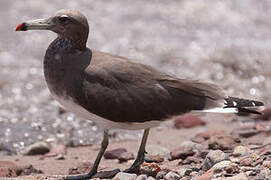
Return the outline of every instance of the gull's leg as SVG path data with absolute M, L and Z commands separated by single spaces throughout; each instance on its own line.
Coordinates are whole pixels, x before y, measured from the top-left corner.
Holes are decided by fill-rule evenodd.
M 101 148 L 97 156 L 93 166 L 91 170 L 88 174 L 77 175 L 73 176 L 69 176 L 64 179 L 66 180 L 78 180 L 89 179 L 97 173 L 98 167 L 102 157 L 103 157 L 103 155 L 108 145 L 109 141 L 108 134 L 108 130 L 105 130 L 104 132 L 104 136 L 103 140 L 101 144 Z
M 132 173 L 137 173 L 139 171 L 140 167 L 140 165 L 144 162 L 145 152 L 145 148 L 150 128 L 148 128 L 144 130 L 144 133 L 142 138 L 141 143 L 136 159 L 130 168 L 127 169 L 123 172 Z

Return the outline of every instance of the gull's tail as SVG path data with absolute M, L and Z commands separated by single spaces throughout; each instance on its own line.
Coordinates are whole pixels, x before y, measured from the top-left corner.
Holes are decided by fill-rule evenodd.
M 262 113 L 255 110 L 255 108 L 259 107 L 260 106 L 264 106 L 263 102 L 251 100 L 234 97 L 228 97 L 224 99 L 224 103 L 217 107 L 203 110 L 200 112 L 205 112 L 224 113 L 240 113 L 240 112 L 256 114 L 262 114 Z

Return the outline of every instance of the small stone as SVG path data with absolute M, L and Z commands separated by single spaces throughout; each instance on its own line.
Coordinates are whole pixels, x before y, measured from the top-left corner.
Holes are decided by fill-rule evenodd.
M 197 164 L 201 163 L 201 159 L 197 158 L 199 157 L 190 156 L 188 157 L 184 160 L 182 162 L 183 165 L 188 164 L 193 164 L 191 163 Z
M 25 148 L 22 152 L 23 155 L 38 155 L 48 153 L 50 150 L 50 148 L 48 144 L 44 142 L 38 142 L 36 143 L 35 143 Z
M 184 115 L 183 115 L 176 117 L 176 118 L 174 122 L 174 124 L 175 128 L 179 129 L 182 128 L 190 128 L 198 126 L 202 126 L 206 124 L 200 117 L 194 115 L 188 114 Z
M 148 159 L 153 159 L 151 158 L 158 159 L 162 159 L 160 158 L 167 159 L 170 157 L 170 152 L 167 148 L 157 145 L 148 145 L 146 148 L 146 150 L 147 154 L 145 154 L 145 158 Z
M 210 169 L 212 167 L 217 163 L 221 161 L 226 160 L 227 156 L 226 155 L 223 151 L 219 150 L 213 150 L 209 152 L 205 158 L 202 165 L 202 169 L 205 171 Z
M 68 171 L 68 173 L 69 175 L 80 174 L 88 173 L 91 169 L 93 165 L 93 163 L 89 162 L 81 162 L 77 164 L 76 167 L 70 168 Z
M 5 161 L 0 161 L 0 177 L 17 177 L 18 173 L 18 171 L 19 167 L 15 164 L 13 162 Z
M 57 144 L 59 145 L 55 145 L 55 147 L 53 147 L 51 151 L 45 154 L 44 157 L 54 157 L 60 155 L 64 156 L 65 155 L 67 154 L 67 148 L 66 146 L 62 144 Z
M 109 150 L 104 153 L 104 158 L 107 159 L 118 159 L 122 153 L 124 153 L 128 151 L 124 148 L 116 148 L 118 149 Z
M 262 115 L 254 115 L 253 117 L 254 119 L 267 120 L 271 120 L 271 108 L 269 108 L 271 107 L 267 108 L 262 111 L 261 110 Z
M 148 177 L 146 175 L 142 174 L 143 175 L 139 175 L 136 179 L 137 180 L 147 180 Z
M 222 161 L 215 164 L 212 168 L 212 170 L 213 168 L 215 173 L 219 173 L 223 171 L 226 171 L 228 173 L 232 173 L 230 174 L 237 172 L 238 172 L 239 168 L 238 168 L 237 164 L 230 162 L 232 161 L 224 160 L 226 161 Z
M 265 167 L 271 169 L 271 160 L 267 160 L 263 162 L 263 167 Z
M 209 148 L 209 149 L 213 149 L 216 150 L 214 149 L 226 150 L 230 150 L 234 148 L 236 145 L 237 147 L 237 143 L 241 141 L 237 138 L 233 138 L 232 136 L 228 135 L 223 136 L 217 135 L 215 136 L 211 136 L 211 137 L 208 144 Z
M 198 177 L 193 180 L 211 180 L 214 174 L 214 171 L 215 170 L 211 169 L 209 170 L 199 177 Z
M 36 174 L 43 174 L 43 171 L 39 170 L 35 168 L 31 165 L 28 165 L 23 167 L 21 172 L 20 175 L 21 176 L 26 176 Z
M 151 176 L 150 176 L 146 179 L 149 180 L 157 180 Z
M 244 156 L 248 154 L 249 154 L 250 150 L 248 147 L 242 146 L 236 146 L 234 149 L 233 154 L 232 152 L 233 156 Z
M 160 171 L 161 171 L 161 169 L 157 163 L 144 163 L 141 165 L 140 172 L 142 174 L 147 174 L 145 175 L 156 177 L 157 173 Z
M 57 155 L 55 159 L 58 160 L 65 160 L 65 158 L 62 154 L 58 154 L 60 155 Z
M 189 176 L 192 171 L 192 169 L 186 168 L 182 168 L 177 171 L 178 173 L 181 177 L 188 176 Z
M 238 130 L 239 137 L 240 136 L 246 138 L 248 138 L 258 134 L 260 132 L 258 130 L 254 129 L 247 129 L 243 130 Z
M 204 149 L 202 145 L 200 144 L 195 143 L 190 141 L 186 141 L 184 142 L 180 145 L 181 146 L 175 149 L 170 152 L 170 160 L 180 159 L 184 159 L 183 160 L 187 158 L 188 156 L 192 156 L 196 153 L 202 151 Z
M 169 172 L 167 172 L 163 170 L 162 170 L 158 172 L 156 176 L 156 179 L 164 179 L 165 175 Z
M 172 171 L 171 171 L 167 173 L 164 178 L 166 180 L 179 180 L 181 177 L 176 173 Z
M 196 137 L 202 137 L 206 140 L 210 139 L 210 137 L 220 135 L 220 136 L 225 135 L 227 135 L 225 131 L 223 130 L 209 130 L 196 134 L 195 138 Z
M 251 166 L 251 165 L 253 161 L 250 157 L 246 157 L 240 160 L 240 165 L 243 166 Z
M 164 158 L 158 155 L 152 156 L 148 155 L 150 156 L 145 157 L 145 161 L 148 163 L 153 163 L 151 162 L 160 163 L 164 161 Z
M 120 163 L 125 162 L 129 160 L 134 159 L 134 157 L 133 153 L 129 152 L 126 152 L 128 151 L 124 148 L 117 148 L 117 149 L 106 151 L 104 154 L 104 158 L 107 159 L 118 159 Z
M 116 175 L 112 180 L 136 180 L 137 176 L 136 174 L 132 174 L 121 172 L 120 172 L 117 174 Z
M 238 174 L 232 177 L 226 178 L 229 180 L 249 180 L 249 179 L 246 175 L 245 173 L 241 173 L 239 174 Z
M 257 128 L 255 129 L 261 132 L 266 132 L 270 131 L 270 126 L 259 123 L 257 123 L 255 128 Z

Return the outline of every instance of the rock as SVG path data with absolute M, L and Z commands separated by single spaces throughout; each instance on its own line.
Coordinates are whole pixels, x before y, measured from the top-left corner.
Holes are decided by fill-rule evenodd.
M 157 180 L 151 176 L 150 176 L 146 179 L 149 180 Z
M 137 180 L 147 180 L 148 177 L 146 175 L 142 174 L 143 175 L 139 175 L 136 179 Z
M 136 180 L 137 176 L 136 174 L 132 174 L 121 172 L 120 172 L 111 180 Z
M 20 172 L 20 176 L 26 176 L 36 174 L 43 174 L 43 171 L 39 170 L 35 168 L 31 165 L 27 165 L 29 166 L 24 166 L 26 167 L 22 168 L 21 174 Z
M 258 130 L 254 129 L 246 129 L 242 130 L 238 130 L 237 132 L 239 136 L 246 138 L 248 138 L 258 134 L 260 132 Z
M 203 150 L 204 149 L 202 145 L 200 144 L 195 143 L 190 141 L 185 141 L 187 142 L 184 142 L 180 145 L 181 146 L 175 149 L 170 152 L 170 160 L 181 159 L 185 159 L 189 156 L 193 156 L 196 152 L 199 152 Z
M 271 169 L 271 160 L 267 160 L 263 162 L 263 167 L 265 167 Z
M 209 149 L 213 149 L 216 150 L 214 149 L 226 150 L 230 150 L 234 148 L 240 141 L 238 138 L 235 138 L 229 135 L 217 135 L 215 136 L 211 136 L 209 141 L 208 143 Z
M 58 160 L 65 160 L 65 158 L 62 154 L 58 154 L 60 155 L 57 155 L 55 159 Z
M 246 173 L 241 173 L 239 174 L 238 174 L 232 177 L 227 178 L 227 180 L 249 180 L 249 178 L 244 174 Z
M 17 165 L 12 162 L 6 161 L 0 161 L 0 177 L 17 177 L 19 168 Z
M 171 171 L 167 173 L 164 177 L 165 180 L 179 180 L 181 177 L 176 173 L 172 171 Z
M 141 165 L 140 172 L 141 174 L 145 174 L 149 176 L 156 177 L 156 176 L 159 171 L 161 171 L 161 169 L 157 163 L 144 163 Z
M 118 149 L 109 150 L 104 153 L 104 158 L 107 159 L 118 159 L 122 153 L 124 153 L 128 151 L 124 148 L 116 148 Z
M 236 146 L 233 151 L 232 155 L 235 156 L 244 156 L 249 154 L 250 150 L 248 147 L 242 146 Z
M 145 157 L 145 162 L 150 163 L 155 162 L 156 163 L 160 163 L 164 161 L 164 158 L 158 155 L 153 156 L 149 155 L 150 156 Z
M 201 137 L 205 139 L 206 140 L 210 139 L 210 137 L 220 135 L 220 136 L 225 135 L 227 135 L 225 131 L 223 130 L 209 130 L 196 134 L 195 138 L 196 137 Z
M 163 170 L 162 170 L 158 172 L 156 176 L 156 179 L 164 179 L 165 175 L 169 172 L 167 172 Z
M 155 160 L 163 158 L 164 159 L 168 159 L 170 156 L 170 151 L 168 149 L 158 145 L 148 145 L 146 148 L 147 154 L 145 154 L 145 158 L 146 160 L 157 159 Z
M 189 176 L 192 171 L 192 169 L 186 168 L 182 168 L 177 171 L 180 176 L 180 177 Z
M 250 154 L 249 155 L 244 157 L 241 159 L 240 160 L 240 165 L 245 166 L 255 166 L 259 164 L 263 161 L 258 154 L 254 153 Z
M 190 128 L 198 126 L 202 126 L 206 124 L 200 117 L 194 115 L 188 114 L 184 115 L 183 115 L 176 117 L 176 118 L 174 122 L 174 124 L 175 128 L 179 129 L 182 128 Z
M 268 120 L 271 120 L 271 108 L 268 108 L 264 109 L 262 112 L 261 110 L 262 114 L 263 115 L 255 115 L 254 114 L 253 119 Z
M 182 162 L 183 165 L 188 164 L 193 164 L 191 163 L 197 164 L 201 163 L 201 159 L 197 157 L 191 156 L 188 157 L 184 160 Z
M 209 152 L 205 158 L 202 165 L 202 169 L 205 171 L 210 169 L 212 167 L 217 163 L 221 161 L 226 160 L 227 156 L 226 155 L 223 151 L 219 150 L 213 150 Z
M 238 168 L 237 164 L 230 162 L 232 161 L 225 160 L 220 162 L 219 162 L 215 164 L 212 168 L 212 170 L 213 168 L 215 173 L 219 173 L 223 171 L 226 171 L 228 173 L 232 173 L 230 174 L 237 172 L 238 172 L 239 168 Z
M 59 145 L 55 145 L 55 147 L 53 147 L 51 151 L 45 154 L 44 157 L 53 157 L 62 155 L 64 157 L 67 153 L 67 148 L 66 146 L 62 144 L 57 144 Z
M 45 142 L 38 142 L 36 143 L 35 143 L 25 148 L 22 152 L 23 155 L 41 155 L 49 152 L 50 150 L 50 149 L 49 145 Z
M 107 159 L 118 159 L 120 163 L 125 162 L 129 160 L 134 159 L 134 157 L 133 153 L 127 152 L 128 151 L 124 148 L 117 148 L 117 149 L 106 151 L 104 154 L 104 158 Z
M 199 177 L 198 177 L 193 180 L 211 180 L 214 174 L 214 171 L 215 170 L 211 169 L 209 170 Z
M 266 132 L 271 131 L 270 126 L 266 125 L 265 124 L 257 123 L 255 128 L 256 128 L 257 131 L 262 132 Z
M 76 167 L 70 168 L 68 171 L 68 173 L 69 175 L 80 174 L 88 173 L 91 169 L 93 165 L 93 163 L 89 162 L 81 162 L 77 164 Z

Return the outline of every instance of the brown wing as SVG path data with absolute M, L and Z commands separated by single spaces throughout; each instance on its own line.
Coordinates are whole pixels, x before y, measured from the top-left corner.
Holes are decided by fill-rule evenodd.
M 217 89 L 213 86 L 206 84 L 193 81 L 178 79 L 160 72 L 146 65 L 131 62 L 121 57 L 102 53 L 93 52 L 92 61 L 89 66 L 85 71 L 82 89 L 82 94 L 84 94 L 84 98 L 80 98 L 80 104 L 89 111 L 104 118 L 117 122 L 123 122 L 127 121 L 132 122 L 144 122 L 150 120 L 162 120 L 170 116 L 184 113 L 193 110 L 200 110 L 205 108 L 209 101 L 215 101 L 222 98 L 217 92 Z

